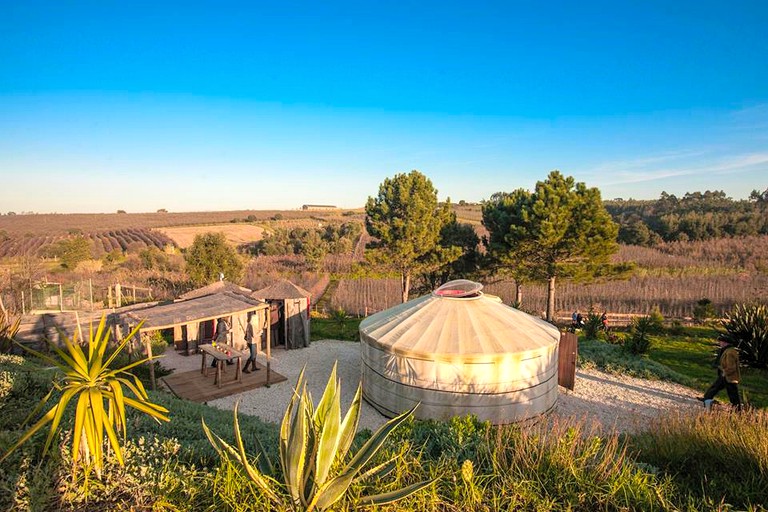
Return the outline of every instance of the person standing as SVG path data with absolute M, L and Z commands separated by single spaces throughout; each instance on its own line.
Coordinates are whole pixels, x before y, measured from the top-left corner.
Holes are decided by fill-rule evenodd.
M 729 340 L 721 336 L 718 340 L 720 348 L 715 365 L 717 368 L 718 374 L 717 378 L 705 393 L 703 399 L 706 410 L 710 410 L 716 394 L 725 388 L 731 404 L 737 410 L 741 410 L 741 403 L 738 385 L 740 381 L 739 357 L 737 348 L 731 344 Z
M 249 315 L 246 330 L 245 339 L 249 349 L 249 356 L 243 369 L 244 374 L 259 370 L 255 360 L 258 349 L 257 344 L 261 343 L 263 332 L 263 327 L 259 319 L 258 313 L 252 312 Z M 250 366 L 253 370 L 249 369 Z
M 221 317 L 217 322 L 216 333 L 216 337 L 215 339 L 217 343 L 221 343 L 228 344 L 228 334 L 230 330 L 230 326 L 225 318 Z
M 215 344 L 224 345 L 228 345 L 229 337 L 230 325 L 224 317 L 220 317 L 218 321 L 216 326 L 215 339 L 214 337 Z M 233 361 L 230 359 L 226 361 L 227 365 L 232 365 Z M 216 360 L 212 361 L 211 367 L 216 367 Z

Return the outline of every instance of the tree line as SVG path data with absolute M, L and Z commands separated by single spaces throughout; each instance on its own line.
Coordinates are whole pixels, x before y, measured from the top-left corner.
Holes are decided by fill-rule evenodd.
M 471 275 L 512 277 L 518 284 L 534 281 L 548 282 L 547 320 L 554 320 L 555 290 L 556 280 L 562 278 L 588 278 L 605 273 L 610 255 L 618 249 L 616 241 L 618 227 L 605 209 L 598 189 L 589 187 L 553 170 L 545 180 L 538 182 L 533 193 L 523 189 L 495 194 L 482 205 L 482 223 L 489 233 L 483 240 L 484 252 L 478 252 L 476 234 L 473 240 L 469 234 L 470 226 L 459 224 L 450 208 L 450 199 L 442 203 L 438 201 L 436 189 L 427 177 L 416 170 L 385 179 L 376 197 L 369 197 L 366 206 L 366 229 L 375 238 L 365 256 L 376 266 L 387 265 L 400 275 L 403 302 L 408 301 L 413 275 L 421 275 L 424 282 L 429 282 L 430 276 L 440 280 Z
M 729 197 L 722 191 L 711 191 L 687 193 L 679 198 L 663 191 L 658 200 L 614 200 L 605 202 L 606 209 L 620 226 L 618 239 L 621 243 L 651 247 L 661 242 L 682 241 L 700 241 L 726 237 L 761 235 L 768 234 L 768 188 L 763 193 L 754 189 L 747 200 L 735 200 Z

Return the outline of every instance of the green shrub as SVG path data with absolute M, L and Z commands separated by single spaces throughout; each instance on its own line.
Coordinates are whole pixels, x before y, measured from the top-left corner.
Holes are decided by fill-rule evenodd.
M 681 336 L 685 334 L 685 328 L 682 323 L 678 320 L 674 320 L 668 330 L 668 334 L 675 336 Z
M 722 324 L 726 331 L 722 335 L 739 349 L 742 362 L 752 367 L 759 368 L 768 368 L 768 308 L 762 304 L 736 304 L 728 314 Z
M 603 328 L 601 315 L 597 314 L 591 307 L 585 319 L 583 330 L 584 335 L 588 338 L 593 339 L 598 339 L 600 331 Z
M 442 458 L 454 458 L 460 461 L 468 459 L 477 461 L 483 445 L 487 442 L 488 433 L 491 427 L 489 422 L 482 422 L 472 415 L 460 417 L 454 417 L 447 421 L 431 420 L 418 420 L 412 419 L 406 422 L 392 436 L 396 443 L 404 443 L 409 442 L 420 447 L 420 452 L 424 461 L 436 461 Z
M 624 342 L 624 348 L 632 354 L 637 355 L 645 354 L 650 350 L 652 343 L 650 337 L 650 333 L 654 331 L 655 327 L 655 321 L 649 316 L 645 317 L 637 317 L 632 320 L 632 325 L 630 335 Z
M 704 298 L 699 300 L 693 310 L 693 316 L 697 323 L 704 323 L 708 320 L 714 318 L 716 314 L 714 307 L 711 300 L 707 298 Z
M 649 334 L 658 334 L 664 332 L 664 318 L 660 311 L 659 307 L 655 306 L 651 311 L 647 318 L 649 319 L 648 326 L 647 326 Z
M 616 373 L 641 378 L 673 381 L 686 385 L 693 385 L 692 379 L 672 370 L 667 366 L 647 358 L 642 358 L 632 354 L 620 346 L 596 340 L 580 339 L 579 344 L 578 361 L 580 366 L 587 368 L 593 367 L 611 373 Z

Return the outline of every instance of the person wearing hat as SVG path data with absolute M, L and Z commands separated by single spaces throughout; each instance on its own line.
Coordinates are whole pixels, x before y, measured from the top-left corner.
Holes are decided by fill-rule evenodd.
M 741 410 L 741 404 L 738 386 L 740 380 L 739 357 L 737 348 L 731 344 L 729 340 L 721 335 L 718 339 L 720 347 L 717 359 L 715 364 L 717 368 L 718 374 L 717 378 L 705 393 L 702 399 L 707 410 L 710 410 L 716 394 L 720 392 L 722 389 L 726 389 L 731 405 L 737 410 Z

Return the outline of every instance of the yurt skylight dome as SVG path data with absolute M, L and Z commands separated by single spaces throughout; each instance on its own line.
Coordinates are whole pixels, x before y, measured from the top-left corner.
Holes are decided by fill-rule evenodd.
M 479 297 L 482 293 L 483 284 L 464 279 L 460 279 L 447 282 L 433 291 L 433 294 L 439 297 L 460 298 L 468 298 Z

